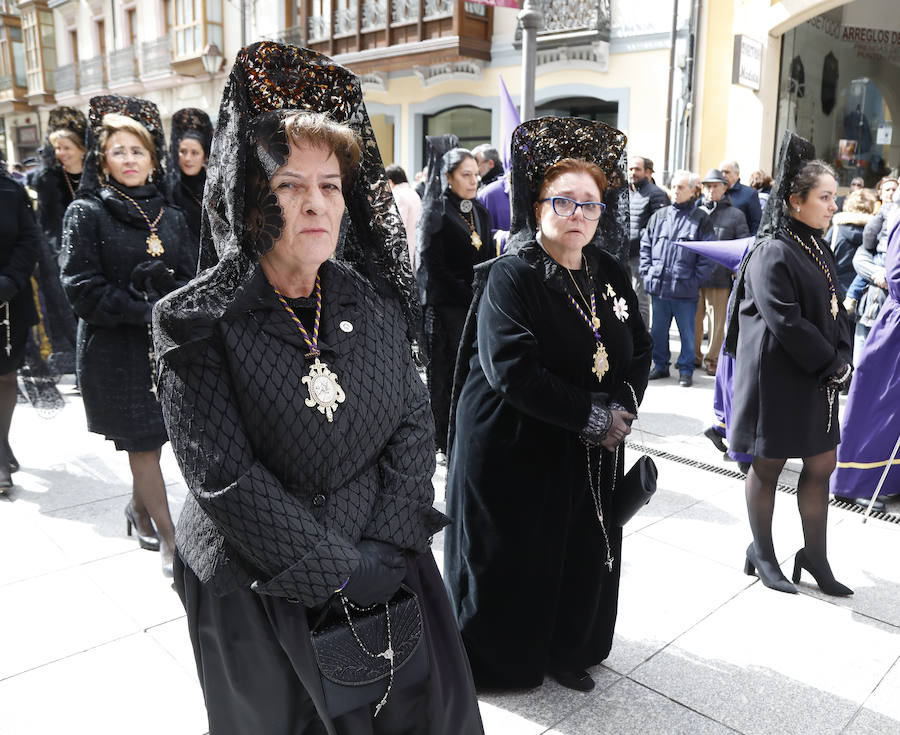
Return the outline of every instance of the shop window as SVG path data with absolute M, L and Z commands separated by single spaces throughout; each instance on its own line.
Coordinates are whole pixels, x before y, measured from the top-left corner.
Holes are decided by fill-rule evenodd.
M 461 106 L 447 109 L 434 115 L 424 117 L 424 127 L 425 135 L 434 135 L 455 134 L 459 139 L 459 145 L 470 150 L 478 145 L 491 142 L 491 115 L 490 111 L 472 106 Z M 424 139 L 422 161 L 428 160 Z
M 220 49 L 224 48 L 222 0 L 174 0 L 174 15 L 172 28 L 174 43 L 174 55 L 176 59 L 199 56 L 207 44 L 216 44 Z

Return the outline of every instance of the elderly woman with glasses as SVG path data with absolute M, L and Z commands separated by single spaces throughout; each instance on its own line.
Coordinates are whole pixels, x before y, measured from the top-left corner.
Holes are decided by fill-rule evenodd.
M 452 423 L 446 510 L 454 522 L 446 531 L 445 576 L 478 688 L 526 688 L 540 685 L 547 673 L 566 687 L 588 692 L 595 685 L 587 669 L 603 661 L 610 652 L 616 615 L 622 532 L 609 518 L 613 487 L 622 478 L 622 446 L 647 382 L 652 345 L 627 274 L 610 253 L 627 245 L 627 190 L 620 161 L 625 135 L 600 123 L 576 119 L 544 118 L 523 123 L 514 134 L 511 187 L 513 218 L 508 253 L 477 269 L 476 299 L 463 336 L 456 386 L 459 397 Z

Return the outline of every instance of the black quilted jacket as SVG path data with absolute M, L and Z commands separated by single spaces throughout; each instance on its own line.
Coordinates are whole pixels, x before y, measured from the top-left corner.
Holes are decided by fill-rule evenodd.
M 220 594 L 253 583 L 258 592 L 298 599 L 309 607 L 324 602 L 359 564 L 355 544 L 363 537 L 383 540 L 416 552 L 426 552 L 430 537 L 446 523 L 444 516 L 432 508 L 434 459 L 433 428 L 426 390 L 412 362 L 399 303 L 383 297 L 349 267 L 329 261 L 321 266 L 323 305 L 319 342 L 321 358 L 336 374 L 347 399 L 335 410 L 333 423 L 303 401 L 310 396 L 301 379 L 307 374 L 306 346 L 296 326 L 277 299 L 260 268 L 238 291 L 222 317 L 210 323 L 200 321 L 170 325 L 178 345 L 161 355 L 160 397 L 171 441 L 191 492 L 177 526 L 177 547 L 185 561 L 204 583 Z

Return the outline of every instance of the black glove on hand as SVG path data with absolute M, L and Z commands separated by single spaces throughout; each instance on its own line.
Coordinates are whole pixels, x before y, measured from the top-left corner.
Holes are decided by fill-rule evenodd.
M 13 280 L 7 276 L 0 275 L 0 301 L 6 302 L 12 299 L 18 292 L 19 288 Z
M 846 362 L 841 364 L 837 371 L 827 378 L 828 383 L 842 390 L 849 381 L 852 374 L 852 367 Z
M 406 560 L 400 550 L 390 544 L 374 540 L 364 539 L 356 546 L 361 556 L 360 564 L 352 574 L 343 590 L 343 594 L 357 605 L 365 607 L 390 600 L 396 592 L 406 574 Z
M 131 274 L 131 283 L 140 291 L 151 289 L 161 295 L 164 295 L 175 289 L 176 284 L 173 273 L 162 260 L 147 260 L 137 264 Z

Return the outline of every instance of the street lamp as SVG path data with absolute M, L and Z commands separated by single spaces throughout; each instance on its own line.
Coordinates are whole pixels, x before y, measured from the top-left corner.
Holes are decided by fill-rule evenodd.
M 212 43 L 206 45 L 201 55 L 201 60 L 204 68 L 211 78 L 218 72 L 221 67 L 224 60 L 224 56 L 216 44 Z

